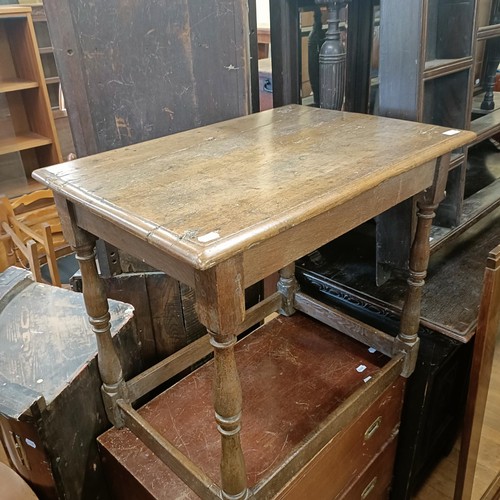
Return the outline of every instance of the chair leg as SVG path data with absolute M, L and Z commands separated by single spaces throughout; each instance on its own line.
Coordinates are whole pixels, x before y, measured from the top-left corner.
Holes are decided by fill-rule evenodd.
M 40 264 L 37 247 L 37 243 L 31 239 L 26 242 L 27 256 L 28 261 L 30 269 L 33 275 L 34 280 L 37 282 L 43 282 L 41 273 Z
M 61 282 L 56 258 L 55 251 L 53 243 L 51 230 L 50 226 L 47 224 L 43 226 L 43 237 L 45 249 L 46 250 L 47 262 L 48 265 L 52 283 L 53 286 L 61 287 Z

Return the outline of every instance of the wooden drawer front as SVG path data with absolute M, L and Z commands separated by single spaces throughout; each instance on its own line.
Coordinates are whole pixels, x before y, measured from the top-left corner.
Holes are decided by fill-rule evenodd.
M 383 394 L 348 427 L 336 435 L 285 487 L 276 498 L 289 500 L 294 499 L 300 500 L 313 497 L 320 499 L 335 498 L 347 488 L 356 478 L 360 476 L 368 465 L 380 451 L 384 444 L 392 439 L 393 432 L 399 423 L 401 409 L 405 383 L 404 378 L 399 378 L 392 386 L 385 390 Z
M 0 437 L 3 441 L 4 446 L 14 469 L 18 472 L 21 477 L 26 480 L 37 494 L 44 498 L 56 498 L 56 490 L 54 480 L 47 456 L 44 450 L 42 442 L 37 432 L 34 421 L 32 424 L 0 415 Z M 0 498 L 2 497 L 0 487 Z
M 386 444 L 383 449 L 362 474 L 351 486 L 338 497 L 339 500 L 380 500 L 388 498 L 393 473 L 393 469 L 397 442 L 398 439 L 394 438 Z

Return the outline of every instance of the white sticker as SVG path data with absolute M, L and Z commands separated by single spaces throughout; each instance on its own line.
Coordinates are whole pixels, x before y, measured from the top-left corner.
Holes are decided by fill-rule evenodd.
M 460 133 L 460 130 L 452 129 L 444 132 L 443 131 L 443 135 L 445 135 L 452 136 Z
M 368 376 L 362 380 L 366 383 L 372 378 L 371 376 Z
M 33 448 L 36 448 L 36 444 L 31 440 L 27 438 L 25 438 L 25 440 L 26 444 Z
M 377 350 L 373 347 L 371 347 L 367 350 L 371 353 L 375 353 L 376 351 Z
M 363 364 L 359 365 L 356 369 L 356 371 L 360 373 L 364 371 L 367 367 L 364 365 Z
M 43 383 L 44 380 L 40 378 L 41 379 L 37 379 L 36 383 L 39 384 Z
M 198 241 L 204 243 L 212 241 L 219 238 L 220 236 L 218 232 L 212 232 L 208 233 L 199 237 L 198 236 Z

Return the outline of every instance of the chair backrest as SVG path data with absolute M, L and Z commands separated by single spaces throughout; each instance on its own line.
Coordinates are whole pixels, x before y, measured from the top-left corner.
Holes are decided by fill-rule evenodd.
M 46 260 L 49 269 L 52 285 L 61 286 L 60 278 L 56 260 L 58 247 L 63 248 L 69 248 L 62 235 L 61 226 L 55 205 L 52 190 L 44 189 L 27 194 L 10 201 L 6 196 L 0 196 L 0 218 L 2 233 L 2 240 L 6 249 L 9 264 L 14 264 L 17 259 L 24 265 L 28 265 L 36 281 L 42 281 L 40 266 Z M 7 247 L 10 242 L 11 248 Z
M 500 245 L 489 253 L 485 272 L 477 326 L 474 341 L 474 348 L 462 437 L 454 499 L 459 500 L 471 499 L 475 472 L 491 374 L 496 340 L 500 327 Z

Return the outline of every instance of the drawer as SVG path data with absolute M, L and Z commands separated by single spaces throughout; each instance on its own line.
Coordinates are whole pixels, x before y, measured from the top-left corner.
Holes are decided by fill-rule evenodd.
M 393 472 L 397 441 L 398 439 L 394 438 L 383 447 L 382 451 L 378 454 L 361 475 L 353 484 L 338 497 L 338 500 L 380 500 L 388 498 Z
M 393 437 L 394 431 L 398 428 L 403 398 L 405 382 L 404 378 L 399 378 L 394 384 L 383 392 L 381 396 L 352 423 L 346 428 L 335 436 L 330 441 L 280 492 L 276 498 L 291 500 L 314 497 L 320 499 L 336 498 L 355 480 L 359 477 L 388 441 L 396 441 Z M 392 474 L 392 466 L 389 472 Z

